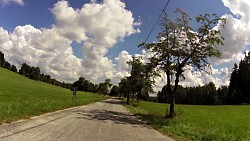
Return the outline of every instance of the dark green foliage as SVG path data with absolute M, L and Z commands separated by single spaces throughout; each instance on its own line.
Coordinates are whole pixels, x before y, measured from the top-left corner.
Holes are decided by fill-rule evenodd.
M 77 87 L 79 91 L 83 91 L 88 92 L 97 93 L 101 94 L 108 95 L 112 85 L 110 79 L 106 79 L 105 82 L 97 84 L 94 84 L 88 80 L 83 77 L 80 77 L 79 80 L 75 81 L 72 85 L 72 87 Z
M 246 53 L 244 59 L 240 61 L 239 66 L 239 68 L 236 63 L 231 74 L 230 81 L 229 89 L 227 99 L 227 103 L 230 104 L 231 104 L 250 103 L 250 51 L 247 56 L 247 54 Z
M 0 66 L 2 66 L 3 67 L 5 63 L 4 55 L 0 50 Z
M 214 84 L 215 83 L 210 82 L 210 83 L 205 85 L 201 87 L 200 86 L 196 87 L 186 88 L 187 92 L 187 94 L 185 98 L 186 103 L 184 102 L 183 104 L 188 104 L 205 105 L 213 105 L 218 104 L 218 91 L 217 93 L 216 88 Z
M 115 85 L 114 85 L 111 90 L 109 94 L 111 96 L 118 96 L 119 94 L 119 87 Z
M 221 86 L 221 87 L 217 89 L 218 97 L 218 104 L 227 104 L 228 89 L 228 87 L 226 86 Z
M 38 67 L 32 67 L 25 63 L 23 63 L 20 70 L 19 69 L 19 74 L 23 75 L 31 79 L 36 80 L 40 80 L 41 75 L 40 72 L 40 68 Z
M 167 90 L 167 85 L 165 85 L 162 89 L 162 90 L 158 92 L 157 96 L 158 98 L 158 102 L 161 103 L 170 103 L 170 94 Z M 177 104 L 181 103 L 185 103 L 186 99 L 185 100 L 187 93 L 187 92 L 185 88 L 180 85 L 179 85 L 177 90 L 176 93 L 176 98 L 175 100 Z M 170 88 L 173 89 L 173 87 Z
M 9 70 L 11 70 L 11 68 L 12 68 L 10 63 L 9 62 L 5 62 L 4 67 L 5 68 Z
M 225 86 L 222 87 L 217 90 L 219 91 L 217 91 L 214 83 L 212 82 L 210 82 L 210 83 L 203 86 L 191 87 L 183 88 L 182 86 L 178 86 L 178 89 L 177 89 L 175 102 L 178 104 L 183 104 L 202 105 L 211 105 L 224 104 L 226 99 L 226 94 L 223 94 L 224 91 L 227 91 L 227 87 Z M 168 92 L 166 90 L 167 86 L 165 85 L 162 89 L 162 91 L 158 93 L 158 102 L 161 103 L 169 103 L 170 101 L 170 96 Z M 218 94 L 220 91 L 220 95 Z
M 187 87 L 185 88 L 179 85 L 176 93 L 176 97 L 175 102 L 178 104 L 182 104 L 201 105 L 218 105 L 227 104 L 231 104 L 233 103 L 228 103 L 228 98 L 227 100 L 228 94 L 228 87 L 226 86 L 222 86 L 216 90 L 215 84 L 212 82 L 210 82 L 210 83 L 203 86 L 189 87 Z M 166 85 L 161 89 L 163 90 L 159 91 L 157 96 L 158 98 L 158 103 L 169 103 L 170 99 L 170 97 L 168 93 L 166 91 L 167 86 Z M 174 88 L 172 87 L 171 87 L 172 89 Z
M 119 95 L 120 97 L 124 96 L 122 97 L 127 97 L 128 94 L 129 96 L 129 91 L 130 93 L 129 88 L 131 84 L 129 80 L 131 78 L 128 77 L 126 77 L 122 79 L 121 80 L 118 85 L 119 87 Z
M 87 81 L 84 77 L 80 77 L 79 80 L 75 81 L 72 85 L 72 87 L 77 87 L 79 91 L 91 92 L 95 93 L 93 92 L 96 92 L 96 89 L 94 84 L 88 80 Z
M 206 84 L 204 88 L 205 92 L 203 95 L 204 97 L 208 97 L 206 99 L 206 101 L 204 101 L 204 104 L 207 105 L 214 105 L 218 103 L 218 96 L 215 85 L 213 82 L 210 82 L 207 86 Z
M 185 101 L 186 93 L 186 89 L 183 87 L 179 85 L 176 92 L 176 103 L 183 103 Z
M 19 69 L 19 74 L 23 75 L 24 76 L 29 77 L 28 71 L 30 67 L 31 66 L 29 66 L 25 63 L 23 63 L 20 70 Z
M 11 67 L 11 71 L 15 72 L 16 73 L 17 73 L 17 69 L 16 66 L 12 65 Z
M 169 101 L 167 97 L 169 97 L 169 93 L 167 91 L 167 85 L 165 85 L 162 89 L 162 90 L 158 92 L 157 96 L 158 98 L 158 102 L 161 103 L 169 103 Z
M 50 75 L 46 75 L 42 73 L 40 76 L 41 80 L 42 81 L 47 83 L 51 83 L 51 76 Z
M 105 82 L 101 83 L 100 82 L 97 90 L 97 92 L 100 94 L 108 95 L 110 90 L 112 86 L 111 81 L 111 79 L 106 79 Z
M 131 75 L 132 76 L 128 77 L 130 85 L 129 84 L 130 93 L 132 94 L 132 98 L 134 98 L 136 95 L 137 102 L 141 100 L 148 100 L 149 98 L 149 93 L 152 93 L 153 91 L 153 86 L 155 82 L 153 78 L 153 77 L 155 74 L 155 72 L 151 66 L 151 64 L 143 64 L 141 60 L 143 59 L 140 57 L 134 57 L 133 60 L 128 62 L 128 64 L 132 66 Z M 127 96 L 129 96 L 128 94 Z

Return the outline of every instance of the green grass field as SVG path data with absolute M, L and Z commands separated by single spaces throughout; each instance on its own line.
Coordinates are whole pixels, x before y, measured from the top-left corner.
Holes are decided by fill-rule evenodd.
M 58 110 L 75 106 L 84 105 L 93 102 L 102 100 L 105 97 L 95 94 L 81 92 L 77 92 L 76 98 L 72 101 L 72 92 L 68 89 L 63 88 L 44 83 L 38 81 L 34 81 L 5 69 L 0 67 L 0 124 L 5 122 L 9 122 L 23 118 L 27 118 L 31 116 L 38 115 L 44 113 Z
M 177 113 L 181 113 L 177 118 L 172 120 L 164 118 L 166 110 L 169 105 L 142 101 L 138 106 L 134 107 L 130 106 L 126 106 L 130 111 L 139 116 L 148 123 L 154 128 L 178 140 L 201 140 L 210 141 L 214 140 L 223 141 L 250 141 L 250 105 L 232 106 L 207 106 L 185 105 L 176 105 L 176 109 Z

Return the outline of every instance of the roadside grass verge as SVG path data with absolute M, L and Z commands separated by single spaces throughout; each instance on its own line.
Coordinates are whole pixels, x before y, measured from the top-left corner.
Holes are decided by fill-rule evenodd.
M 0 124 L 13 121 L 20 119 L 27 118 L 45 113 L 76 106 L 85 105 L 94 102 L 102 100 L 108 98 L 101 95 L 96 94 L 81 92 L 78 91 L 76 97 L 72 97 L 72 92 L 68 89 L 63 88 L 55 86 L 45 83 L 31 80 L 25 77 L 12 72 L 3 68 L 0 68 Z
M 170 105 L 148 102 L 141 101 L 137 106 L 123 105 L 133 113 L 149 124 L 154 128 L 165 134 L 170 136 L 177 140 L 189 140 L 220 141 L 250 141 L 250 105 L 241 105 L 233 106 L 229 105 L 221 106 L 209 106 L 187 105 L 176 105 L 176 109 L 177 113 L 182 113 L 174 119 L 165 119 L 166 108 Z

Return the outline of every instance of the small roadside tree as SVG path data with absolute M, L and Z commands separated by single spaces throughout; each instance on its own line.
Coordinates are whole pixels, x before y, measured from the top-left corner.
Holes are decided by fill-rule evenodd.
M 186 13 L 177 8 L 176 13 L 180 16 L 174 20 L 174 21 L 168 18 L 166 12 L 164 14 L 161 21 L 162 30 L 159 34 L 157 38 L 158 41 L 155 43 L 143 43 L 138 46 L 141 46 L 149 52 L 151 52 L 152 56 L 150 59 L 152 65 L 165 73 L 167 78 L 167 91 L 170 96 L 170 109 L 168 115 L 169 118 L 173 118 L 175 115 L 174 109 L 175 101 L 175 97 L 180 79 L 181 78 L 185 79 L 183 73 L 187 66 L 191 66 L 195 70 L 209 72 L 210 65 L 209 58 L 214 57 L 219 57 L 221 53 L 215 46 L 218 45 L 223 45 L 223 39 L 218 28 L 214 28 L 219 22 L 222 27 L 226 23 L 225 19 L 219 17 L 215 14 L 211 15 L 207 14 L 196 17 L 196 20 L 199 25 L 199 27 L 195 30 L 188 24 L 191 19 Z M 171 81 L 174 77 L 174 85 L 171 89 Z

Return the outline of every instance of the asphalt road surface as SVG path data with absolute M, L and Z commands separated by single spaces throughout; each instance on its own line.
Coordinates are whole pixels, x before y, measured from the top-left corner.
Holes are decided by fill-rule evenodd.
M 110 99 L 103 101 L 88 105 L 55 112 L 36 117 L 34 117 L 29 120 L 23 121 L 19 121 L 14 123 L 1 125 L 0 128 L 0 141 L 169 141 L 174 140 L 163 135 L 157 131 L 144 124 L 139 120 L 137 119 L 131 114 L 121 105 L 119 100 L 115 99 Z

